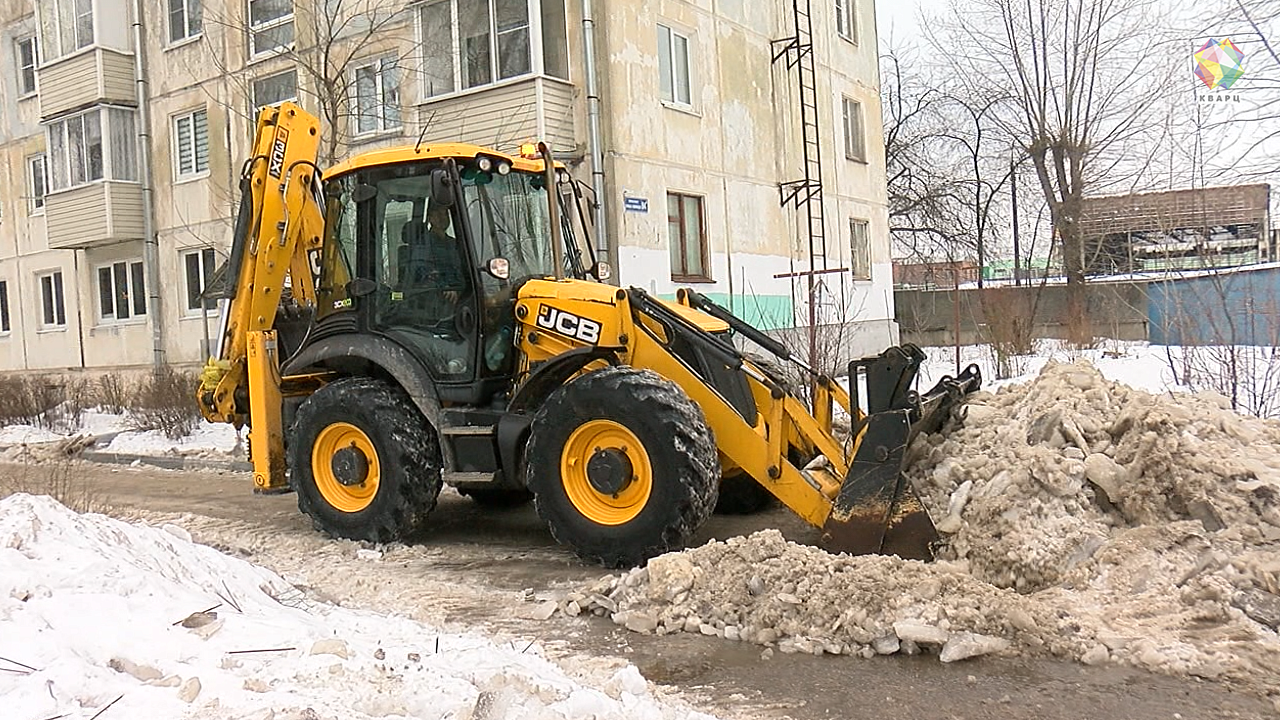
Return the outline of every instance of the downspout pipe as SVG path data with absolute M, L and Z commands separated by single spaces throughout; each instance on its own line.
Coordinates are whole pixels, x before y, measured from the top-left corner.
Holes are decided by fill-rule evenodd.
M 151 174 L 151 144 L 149 98 L 149 88 L 147 78 L 146 50 L 142 0 L 132 0 L 136 95 L 138 110 L 139 179 L 142 190 L 145 280 L 147 287 L 147 312 L 151 329 L 153 367 L 158 369 L 165 364 L 164 343 L 161 303 L 158 238 L 155 231 L 153 190 Z
M 598 89 L 595 50 L 595 24 L 591 0 L 582 0 L 582 15 L 589 137 L 588 142 L 592 165 L 592 188 L 595 196 L 594 219 L 596 234 L 596 246 L 600 255 L 612 262 L 607 224 L 604 160 L 600 127 L 600 98 Z

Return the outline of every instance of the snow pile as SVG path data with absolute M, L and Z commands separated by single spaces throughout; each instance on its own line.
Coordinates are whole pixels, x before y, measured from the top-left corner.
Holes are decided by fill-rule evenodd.
M 115 701 L 110 716 L 182 718 L 340 718 L 344 720 L 411 717 L 508 718 L 709 718 L 658 699 L 631 665 L 591 687 L 540 656 L 538 646 L 506 647 L 480 636 L 443 633 L 411 620 L 313 603 L 274 573 L 193 543 L 181 528 L 134 526 L 98 515 L 76 515 L 49 498 L 15 495 L 0 501 L 0 624 L 6 661 L 0 661 L 0 690 L 8 717 L 88 716 Z
M 148 456 L 169 455 L 196 455 L 231 454 L 243 456 L 244 443 L 235 427 L 229 424 L 201 421 L 191 434 L 176 440 L 169 438 L 161 431 L 130 431 L 118 433 L 102 450 L 107 452 Z
M 1092 663 L 1118 662 L 1176 674 L 1243 679 L 1273 689 L 1280 679 L 1274 658 L 1280 651 L 1280 532 L 1280 423 L 1237 416 L 1217 396 L 1158 397 L 1107 381 L 1089 364 L 1049 364 L 1032 383 L 973 395 L 963 425 L 949 434 L 916 438 L 908 473 L 944 534 L 938 562 L 926 564 L 889 557 L 850 557 L 790 543 L 774 530 L 655 558 L 646 568 L 611 577 L 566 598 L 566 613 L 593 612 L 640 632 L 692 632 L 769 645 L 782 651 L 871 655 L 930 649 L 947 661 L 989 653 L 1051 654 Z

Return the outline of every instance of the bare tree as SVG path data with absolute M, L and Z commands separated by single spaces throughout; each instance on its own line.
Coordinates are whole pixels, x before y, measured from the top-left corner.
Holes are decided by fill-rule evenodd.
M 1170 94 L 1174 70 L 1187 64 L 1171 60 L 1169 39 L 1154 34 L 1163 25 L 1151 0 L 961 0 L 953 4 L 941 29 L 929 34 L 932 45 L 949 59 L 955 78 L 980 96 L 1011 95 L 1010 110 L 996 116 L 1030 159 L 1061 248 L 1071 313 L 1084 313 L 1084 239 L 1079 223 L 1085 194 L 1135 177 L 1168 126 L 1158 112 Z
M 323 0 L 315 3 L 297 3 L 288 31 L 255 24 L 252 6 L 246 11 L 234 3 L 206 11 L 205 26 L 219 30 L 227 45 L 241 45 L 248 57 L 265 54 L 273 58 L 272 66 L 296 69 L 298 100 L 321 119 L 323 137 L 319 161 L 327 166 L 345 154 L 358 134 L 395 133 L 410 120 L 403 114 L 411 105 L 402 94 L 416 75 L 425 49 L 413 30 L 417 8 L 395 0 Z M 237 52 L 215 57 L 221 75 L 232 87 L 229 100 L 221 99 L 231 114 L 252 120 L 256 112 L 255 85 L 247 62 L 236 63 Z

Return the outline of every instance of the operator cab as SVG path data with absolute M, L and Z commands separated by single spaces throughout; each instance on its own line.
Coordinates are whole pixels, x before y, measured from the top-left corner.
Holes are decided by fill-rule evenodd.
M 328 236 L 324 242 L 316 280 L 318 303 L 310 340 L 341 332 L 364 332 L 387 337 L 414 354 L 430 371 L 442 401 L 482 405 L 508 386 L 515 367 L 514 306 L 517 290 L 527 279 L 557 276 L 548 202 L 548 178 L 542 162 L 502 155 L 473 146 L 452 145 L 381 151 L 360 156 L 333 169 L 325 180 Z M 581 196 L 565 171 L 555 172 L 564 246 L 560 276 L 596 280 L 605 268 L 596 262 L 587 237 Z

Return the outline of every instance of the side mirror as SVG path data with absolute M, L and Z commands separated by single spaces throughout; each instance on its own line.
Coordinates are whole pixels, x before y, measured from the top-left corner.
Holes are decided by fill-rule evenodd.
M 444 168 L 436 168 L 431 173 L 430 191 L 432 205 L 448 208 L 453 206 L 456 198 L 454 181 L 452 175 Z
M 378 287 L 377 283 L 367 278 L 356 278 L 347 283 L 346 290 L 349 296 L 357 298 L 364 297 L 372 294 L 377 291 Z
M 501 280 L 505 280 L 509 279 L 509 262 L 506 258 L 496 257 L 489 260 L 486 268 L 488 273 L 495 278 Z

